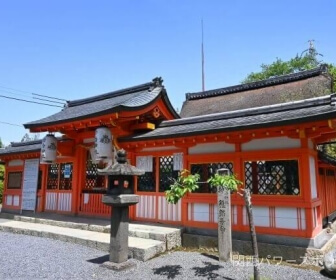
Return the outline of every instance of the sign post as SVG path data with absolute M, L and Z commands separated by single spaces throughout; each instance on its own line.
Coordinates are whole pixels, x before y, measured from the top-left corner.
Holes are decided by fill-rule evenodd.
M 28 159 L 30 160 L 25 160 L 24 168 L 23 187 L 22 192 L 21 213 L 22 211 L 23 210 L 28 210 L 35 211 L 36 203 L 36 198 L 38 179 L 39 163 L 39 159 Z
M 231 223 L 231 201 L 230 190 L 226 189 L 225 186 L 219 186 L 217 191 L 218 215 L 218 241 L 219 261 L 231 261 L 232 253 L 232 246 Z M 218 175 L 229 175 L 229 170 L 224 168 L 218 170 Z

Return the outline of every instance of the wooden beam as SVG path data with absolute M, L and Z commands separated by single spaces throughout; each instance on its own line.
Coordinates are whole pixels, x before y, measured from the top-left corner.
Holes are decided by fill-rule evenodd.
M 141 123 L 135 124 L 130 126 L 130 130 L 136 131 L 141 130 L 154 130 L 155 128 L 155 124 L 148 122 L 143 122 L 145 123 Z

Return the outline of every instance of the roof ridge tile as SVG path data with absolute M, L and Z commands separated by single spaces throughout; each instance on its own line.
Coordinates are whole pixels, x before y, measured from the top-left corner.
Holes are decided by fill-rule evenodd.
M 186 93 L 186 100 L 193 100 L 211 97 L 222 95 L 235 93 L 243 91 L 261 88 L 290 82 L 316 76 L 321 74 L 327 71 L 327 64 L 323 64 L 318 67 L 311 69 L 294 73 L 277 76 L 259 81 L 247 83 L 215 89 L 202 92 Z
M 321 105 L 329 104 L 330 106 L 334 106 L 334 102 L 336 99 L 336 93 L 332 94 L 303 100 L 293 101 L 290 102 L 251 108 L 232 111 L 203 115 L 183 118 L 179 119 L 164 121 L 158 127 L 165 127 L 178 125 L 183 124 L 199 123 L 200 122 L 220 120 L 245 116 L 249 116 L 263 114 L 292 110 L 295 110 L 301 108 L 313 107 Z
M 92 96 L 87 98 L 79 99 L 71 101 L 68 101 L 67 105 L 68 107 L 72 107 L 81 105 L 94 102 L 99 101 L 113 97 L 121 96 L 124 95 L 143 90 L 150 90 L 153 85 L 153 82 L 148 82 L 150 83 L 147 83 L 122 89 L 116 90 L 117 91 L 108 92 L 103 94 Z

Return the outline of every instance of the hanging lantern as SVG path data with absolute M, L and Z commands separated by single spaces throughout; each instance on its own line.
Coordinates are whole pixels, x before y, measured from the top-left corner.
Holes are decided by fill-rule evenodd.
M 48 134 L 43 138 L 41 148 L 41 163 L 47 164 L 51 164 L 55 162 L 56 161 L 57 145 L 57 140 L 55 136 L 51 134 Z
M 100 127 L 96 129 L 95 134 L 95 144 L 96 160 L 112 159 L 112 138 L 111 131 L 106 127 Z

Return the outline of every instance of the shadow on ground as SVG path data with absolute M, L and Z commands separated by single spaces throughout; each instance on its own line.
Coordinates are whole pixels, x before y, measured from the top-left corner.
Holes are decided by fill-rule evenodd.
M 213 279 L 217 278 L 229 280 L 234 280 L 233 278 L 225 277 L 224 277 L 214 271 L 218 271 L 220 268 L 224 268 L 222 266 L 208 262 L 204 262 L 202 263 L 206 266 L 202 267 L 195 267 L 191 268 L 195 271 L 195 276 L 198 277 L 205 277 L 208 279 Z
M 183 268 L 179 265 L 167 265 L 159 268 L 153 269 L 154 274 L 164 276 L 168 277 L 166 278 L 168 279 L 173 279 L 177 276 L 181 274 L 180 271 Z
M 332 277 L 334 276 L 331 276 L 328 274 L 327 273 L 323 268 L 320 272 L 320 274 L 327 278 L 332 279 L 336 279 L 336 276 Z
M 206 257 L 210 258 L 216 261 L 219 261 L 219 257 L 217 256 L 205 253 L 202 253 L 200 254 Z
M 86 261 L 92 263 L 97 264 L 101 264 L 105 262 L 109 261 L 109 255 L 106 255 L 92 259 Z

